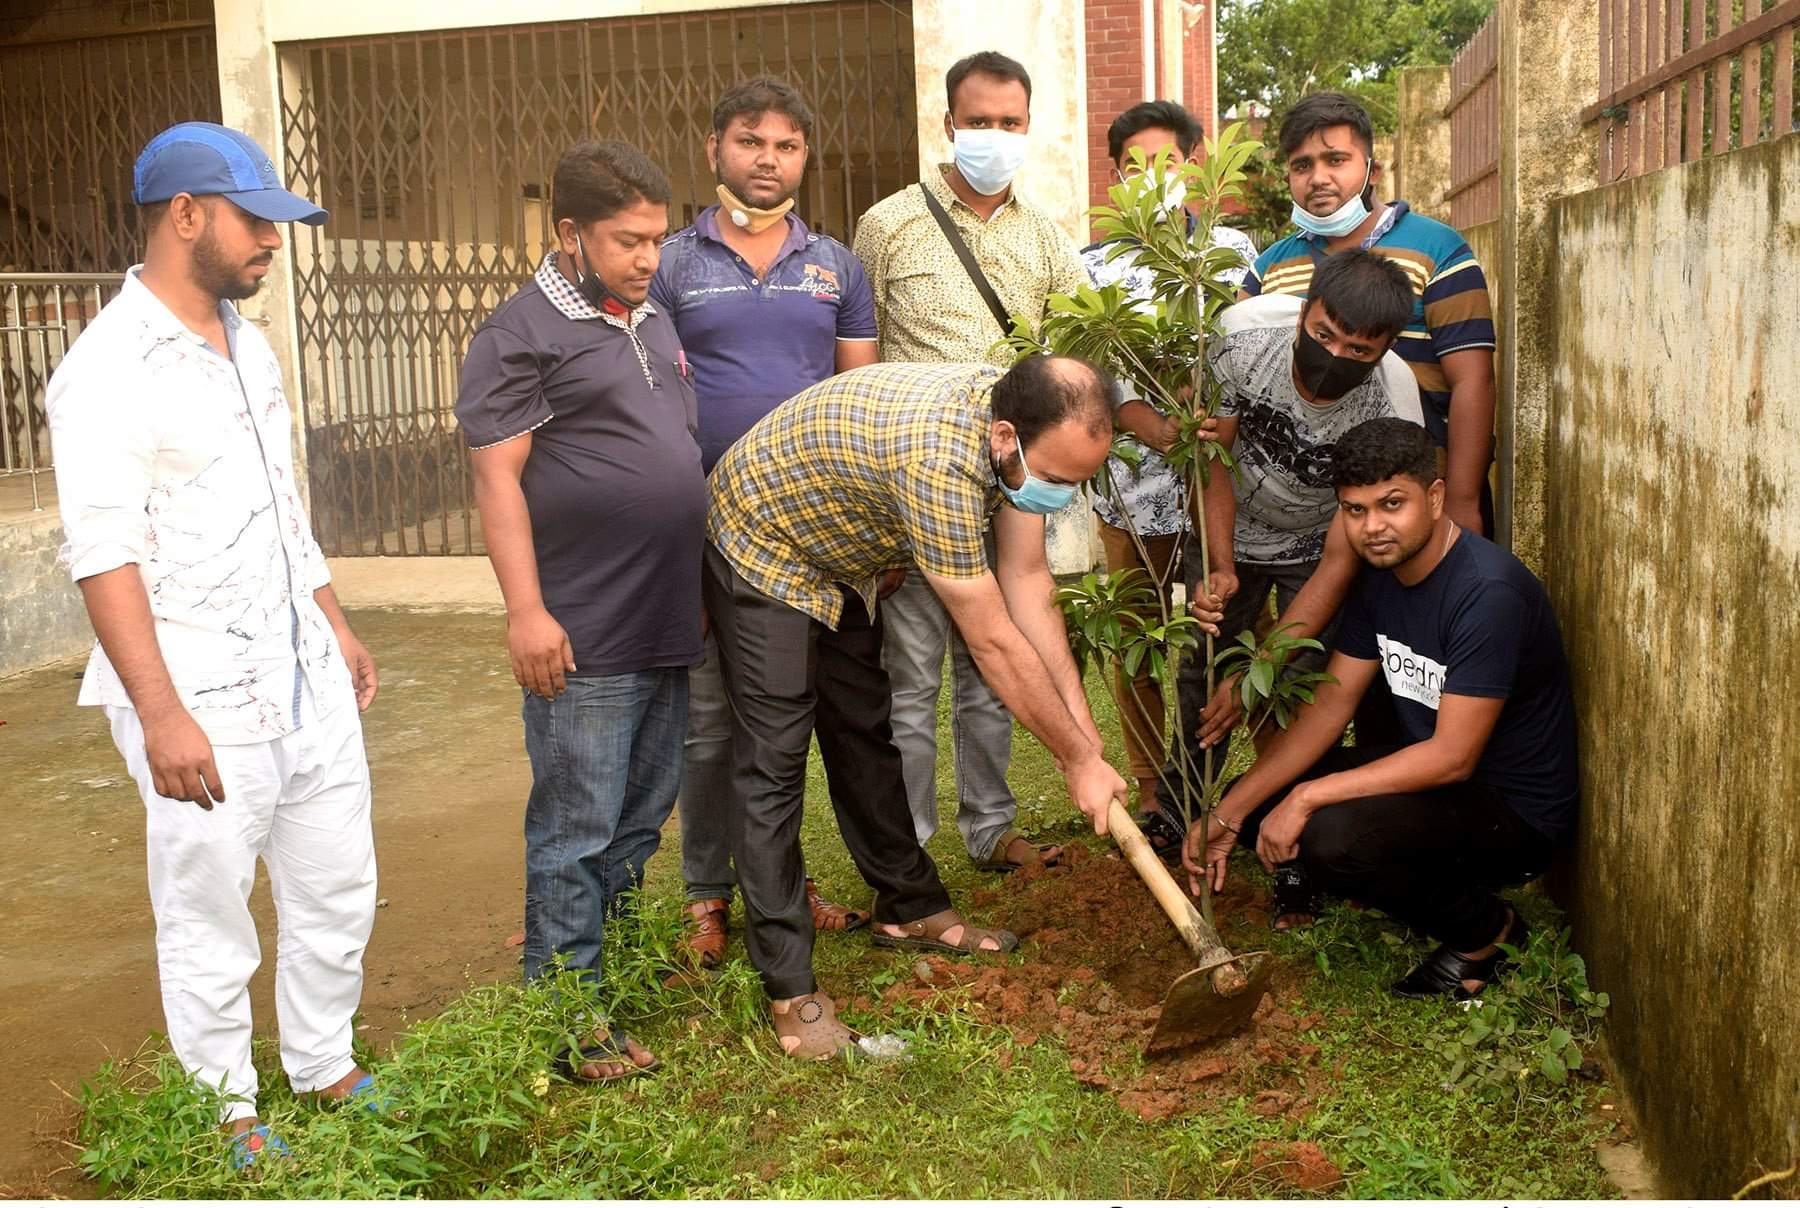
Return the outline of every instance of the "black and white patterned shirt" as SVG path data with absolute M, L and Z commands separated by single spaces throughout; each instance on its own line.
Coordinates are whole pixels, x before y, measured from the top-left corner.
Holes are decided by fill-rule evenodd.
M 1318 561 L 1337 502 L 1330 476 L 1332 454 L 1338 437 L 1368 419 L 1392 416 L 1423 424 L 1417 381 L 1399 355 L 1389 350 L 1367 382 L 1323 407 L 1303 400 L 1292 379 L 1293 351 L 1304 299 L 1287 295 L 1268 295 L 1237 303 L 1222 315 L 1223 335 L 1209 348 L 1209 365 L 1220 385 L 1220 417 L 1237 419 L 1234 546 L 1235 561 L 1264 565 L 1286 565 Z

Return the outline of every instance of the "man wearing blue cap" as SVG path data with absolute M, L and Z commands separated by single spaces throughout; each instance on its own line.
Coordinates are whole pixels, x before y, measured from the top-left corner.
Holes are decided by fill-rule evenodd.
M 257 292 L 282 241 L 276 222 L 323 223 L 327 212 L 281 187 L 269 157 L 247 136 L 210 123 L 180 123 L 151 140 L 134 166 L 134 201 L 145 209 L 147 254 L 63 359 L 47 391 L 67 558 L 99 639 L 82 682 L 80 704 L 101 706 L 146 806 L 146 845 L 162 993 L 171 1047 L 198 1083 L 222 1092 L 234 1166 L 286 1149 L 257 1119 L 248 983 L 261 958 L 248 900 L 259 855 L 267 866 L 280 929 L 276 985 L 282 1063 L 297 1094 L 378 1104 L 372 1081 L 351 1056 L 352 1029 L 376 899 L 369 777 L 358 714 L 377 695 L 376 665 L 343 616 L 297 491 L 281 370 L 265 338 L 230 305 Z

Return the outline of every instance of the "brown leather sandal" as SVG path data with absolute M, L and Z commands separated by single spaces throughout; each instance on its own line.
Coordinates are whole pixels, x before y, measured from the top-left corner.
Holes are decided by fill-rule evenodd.
M 799 1060 L 824 1061 L 846 1056 L 855 1049 L 860 1034 L 837 1020 L 833 1001 L 830 996 L 816 990 L 811 994 L 791 1001 L 785 1013 L 770 1009 L 778 1041 L 783 1038 L 798 1039 L 798 1045 L 791 1050 L 781 1045 L 784 1054 Z
M 729 910 L 729 900 L 713 898 L 688 902 L 685 909 L 689 920 L 679 947 L 680 954 L 692 965 L 701 969 L 711 969 L 722 963 L 727 945 Z
M 949 909 L 900 925 L 903 935 L 894 935 L 879 926 L 873 931 L 874 946 L 897 948 L 913 948 L 947 952 L 959 955 L 999 955 L 1013 951 L 1018 945 L 1018 937 L 1009 931 L 980 928 L 970 925 L 955 909 Z M 943 934 L 959 924 L 963 926 L 963 933 L 955 944 L 942 939 Z M 996 947 L 983 947 L 983 940 L 992 940 Z
M 871 921 L 868 913 L 841 905 L 823 898 L 814 879 L 808 876 L 805 881 L 806 900 L 812 915 L 815 931 L 854 931 Z
M 1038 865 L 1055 866 L 1063 854 L 1060 845 L 1045 843 L 1032 843 L 1018 830 L 1010 828 L 999 837 L 987 859 L 973 861 L 978 871 L 1008 873 L 1027 867 Z M 1015 841 L 1026 841 L 1030 848 L 1030 857 L 1024 861 L 1016 861 L 1007 856 L 1007 852 Z

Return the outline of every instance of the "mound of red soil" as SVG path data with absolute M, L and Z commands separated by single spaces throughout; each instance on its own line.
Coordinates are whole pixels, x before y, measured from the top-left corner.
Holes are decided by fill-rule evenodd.
M 1015 1043 L 1024 1047 L 1053 1036 L 1069 1050 L 1071 1070 L 1082 1083 L 1115 1094 L 1122 1106 L 1149 1120 L 1191 1112 L 1218 1098 L 1254 1095 L 1253 1112 L 1299 1120 L 1308 1112 L 1326 1073 L 1319 1068 L 1318 1049 L 1299 1038 L 1314 1018 L 1296 1018 L 1298 975 L 1279 967 L 1249 1030 L 1200 1047 L 1139 1061 L 1171 982 L 1195 963 L 1173 927 L 1127 862 L 1096 856 L 1075 845 L 1057 868 L 1025 870 L 970 896 L 974 919 L 1017 932 L 1026 961 L 1016 966 L 929 957 L 916 963 L 912 980 L 888 988 L 885 1000 L 929 1007 L 945 1003 L 944 989 L 961 986 L 978 1009 L 1011 1030 Z M 1266 912 L 1266 895 L 1240 888 L 1214 901 L 1226 944 L 1234 944 L 1233 921 Z
M 1265 1144 L 1258 1147 L 1252 1158 L 1252 1169 L 1272 1175 L 1293 1188 L 1309 1191 L 1322 1190 L 1336 1185 L 1342 1181 L 1341 1171 L 1316 1144 L 1308 1141 L 1282 1144 Z

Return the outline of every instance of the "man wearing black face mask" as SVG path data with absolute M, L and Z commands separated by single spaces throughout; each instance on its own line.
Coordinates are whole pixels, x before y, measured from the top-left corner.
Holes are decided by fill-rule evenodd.
M 1329 258 L 1317 271 L 1308 300 L 1282 294 L 1248 299 L 1223 312 L 1224 333 L 1208 350 L 1209 369 L 1221 387 L 1217 440 L 1234 451 L 1239 474 L 1213 473 L 1206 489 L 1205 517 L 1211 566 L 1206 589 L 1226 601 L 1221 631 L 1228 639 L 1253 626 L 1273 590 L 1285 622 L 1295 599 L 1320 566 L 1337 509 L 1330 476 L 1332 450 L 1338 436 L 1364 420 L 1391 416 L 1423 422 L 1416 381 L 1392 346 L 1412 315 L 1412 289 L 1403 271 L 1386 258 L 1354 249 Z M 1338 547 L 1329 590 L 1316 589 L 1301 636 L 1330 638 L 1330 619 L 1345 588 L 1338 564 L 1352 560 Z M 1202 718 L 1205 668 L 1199 659 L 1183 663 L 1178 687 L 1183 718 Z M 1179 842 L 1170 787 L 1181 781 L 1170 767 L 1159 790 L 1163 819 L 1152 819 L 1152 838 L 1167 849 Z M 1191 537 L 1186 556 L 1190 599 L 1199 591 L 1200 544 Z M 1310 670 L 1322 666 L 1323 658 L 1310 651 L 1299 661 Z

